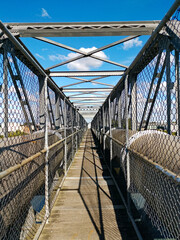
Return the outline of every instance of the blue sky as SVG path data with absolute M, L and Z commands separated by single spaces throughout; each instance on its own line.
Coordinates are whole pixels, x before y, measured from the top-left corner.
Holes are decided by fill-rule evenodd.
M 63 0 L 59 1 L 55 0 L 47 1 L 48 0 L 29 1 L 19 0 L 18 2 L 10 0 L 11 1 L 2 1 L 0 11 L 0 20 L 3 22 L 57 22 L 106 21 L 126 21 L 149 20 L 161 20 L 173 3 L 173 0 L 161 0 L 157 1 L 153 0 L 126 0 L 122 1 L 118 0 L 103 0 L 97 1 L 93 0 L 89 1 L 76 0 Z M 69 51 L 29 38 L 23 38 L 22 40 L 31 51 L 44 68 L 48 67 L 73 56 Z M 149 36 L 141 36 L 130 44 L 132 45 L 119 45 L 110 49 L 106 50 L 100 55 L 110 60 L 118 62 L 128 66 L 139 52 L 147 40 Z M 51 38 L 54 40 L 78 49 L 82 48 L 91 50 L 93 47 L 97 48 L 123 38 L 124 37 L 86 37 L 76 38 Z M 89 70 L 112 70 L 119 69 L 119 67 L 104 63 L 93 62 L 87 63 L 81 62 L 82 71 L 89 67 Z M 65 78 L 55 78 L 55 82 L 60 86 L 76 82 L 76 80 L 72 80 Z M 64 66 L 55 70 L 79 70 L 76 65 Z M 119 79 L 119 77 L 112 77 L 102 81 L 105 82 L 111 82 L 111 84 L 115 85 Z M 78 87 L 93 87 L 89 84 L 82 84 Z M 95 87 L 102 87 L 102 85 L 95 85 Z

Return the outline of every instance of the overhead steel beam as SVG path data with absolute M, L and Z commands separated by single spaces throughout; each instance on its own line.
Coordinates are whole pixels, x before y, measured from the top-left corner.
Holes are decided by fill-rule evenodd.
M 107 98 L 108 94 L 104 93 L 89 92 L 83 92 L 81 93 L 71 95 L 67 95 L 70 99 L 72 97 L 83 96 L 81 95 L 85 96 L 83 95 L 89 95 L 89 94 L 95 98 L 96 98 L 96 96 L 102 97 L 100 96 L 106 96 Z
M 109 60 L 100 58 L 99 56 L 95 56 L 95 53 L 97 53 L 106 49 L 108 49 L 112 47 L 128 41 L 135 38 L 139 36 L 140 35 L 133 35 L 119 40 L 109 44 L 93 50 L 87 53 L 82 51 L 65 45 L 45 38 L 36 38 L 36 39 L 55 45 L 69 50 L 82 54 L 70 59 L 69 59 L 65 61 L 54 65 L 46 69 L 47 70 L 49 70 L 66 64 L 70 63 L 74 61 L 79 60 L 85 57 L 89 57 L 88 56 L 102 61 L 117 65 L 121 67 L 127 68 L 127 66 L 117 63 L 113 62 Z
M 52 77 L 72 77 L 81 76 L 85 77 L 92 76 L 119 76 L 123 75 L 124 71 L 123 70 L 119 70 L 117 71 L 54 71 L 49 73 L 49 76 Z
M 111 92 L 113 88 L 69 88 L 67 89 L 63 89 L 64 94 L 65 93 L 72 92 Z
M 82 107 L 78 108 L 79 110 L 80 111 L 86 111 L 84 112 L 89 111 L 87 112 L 91 111 L 95 111 L 99 109 L 100 108 L 94 107 L 95 108 L 91 107 Z
M 101 104 L 105 102 L 104 101 L 92 102 L 88 102 L 76 101 L 78 102 L 73 102 L 73 105 L 78 107 L 79 106 L 92 106 L 96 105 L 97 106 L 98 105 L 99 106 L 103 105 Z
M 105 100 L 106 99 L 106 95 L 105 97 L 101 97 L 95 96 L 97 97 L 70 97 L 68 98 L 72 101 L 73 100 L 84 100 L 82 101 L 91 100 L 97 99 L 100 100 Z
M 92 82 L 97 84 L 102 85 L 113 87 L 115 86 L 113 85 L 100 82 L 95 81 L 101 79 L 108 77 L 106 76 L 101 76 L 99 77 L 98 77 L 91 79 L 86 80 L 88 79 L 84 79 L 76 77 L 68 77 L 71 79 L 80 80 L 80 82 L 78 82 L 62 86 L 60 87 L 63 88 L 68 87 L 81 84 L 87 82 Z
M 139 35 L 150 35 L 157 26 L 160 21 L 130 21 L 126 22 L 97 22 L 63 23 L 10 23 L 6 23 L 6 25 L 12 33 L 20 34 L 20 37 L 72 37 L 77 36 L 75 37 L 84 36 L 116 36 Z
M 46 69 L 47 70 L 49 70 L 63 65 L 74 61 L 80 59 L 84 57 L 88 57 L 88 56 L 95 59 L 112 64 L 120 67 L 127 68 L 129 68 L 128 67 L 122 64 L 102 58 L 96 55 L 93 55 L 93 53 L 96 53 L 102 50 L 96 49 L 88 53 L 86 52 L 81 51 L 81 50 L 73 48 L 63 44 L 56 42 L 52 40 L 41 37 L 38 38 L 35 38 L 35 39 L 51 44 L 68 50 L 73 51 L 77 53 L 80 53 L 81 55 L 76 57 L 52 66 Z M 123 42 L 125 42 L 131 39 L 138 37 L 140 35 L 135 35 L 137 36 L 126 37 L 128 38 L 122 39 L 114 43 L 108 45 L 103 48 L 106 49 L 119 44 Z

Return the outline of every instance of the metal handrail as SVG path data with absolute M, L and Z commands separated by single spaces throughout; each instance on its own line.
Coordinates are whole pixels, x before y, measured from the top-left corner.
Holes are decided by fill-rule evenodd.
M 49 146 L 45 150 L 45 148 L 40 151 L 37 153 L 27 158 L 26 158 L 20 163 L 8 168 L 9 169 L 3 170 L 5 171 L 0 172 L 0 180 L 7 176 L 13 172 L 19 169 L 23 166 L 32 161 L 43 154 L 50 150 L 59 144 L 65 141 L 65 139 L 67 139 L 71 137 L 79 132 L 83 131 L 85 129 L 80 129 L 82 130 L 79 130 L 73 133 L 65 138 L 62 139 L 56 142 Z
M 159 170 L 165 174 L 169 177 L 171 177 L 177 184 L 177 182 L 180 183 L 180 175 L 178 175 L 171 171 L 165 168 L 161 165 L 157 163 L 155 163 L 150 157 L 150 159 L 144 155 L 131 148 L 126 146 L 126 144 L 124 144 L 116 139 L 112 137 L 111 137 L 107 134 L 105 133 L 101 133 L 111 139 L 118 144 L 125 147 L 127 151 L 131 152 L 139 157 L 145 162 L 147 162 L 152 165 Z

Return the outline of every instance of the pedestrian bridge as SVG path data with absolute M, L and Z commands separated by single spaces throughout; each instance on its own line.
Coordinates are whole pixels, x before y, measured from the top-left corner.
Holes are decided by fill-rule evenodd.
M 165 16 L 161 21 L 128 22 L 71 23 L 0 23 L 0 239 L 4 240 L 33 239 L 60 239 L 65 240 L 82 239 L 101 239 L 145 240 L 158 239 L 180 239 L 180 91 L 179 68 L 180 34 L 180 1 L 176 0 Z M 41 65 L 21 40 L 27 37 L 31 37 L 39 41 L 78 53 L 75 57 L 45 69 Z M 148 40 L 129 67 L 95 54 L 104 50 L 135 39 L 142 35 L 150 35 Z M 126 37 L 90 52 L 84 52 L 45 37 L 64 37 L 97 36 L 126 36 Z M 87 57 L 113 65 L 113 70 L 93 71 L 52 71 L 64 65 Z M 55 79 L 63 77 L 79 81 L 68 85 L 60 86 L 56 84 Z M 118 77 L 118 82 L 115 86 L 102 80 L 111 76 Z M 101 84 L 103 88 L 90 87 L 82 88 L 76 86 L 89 83 Z

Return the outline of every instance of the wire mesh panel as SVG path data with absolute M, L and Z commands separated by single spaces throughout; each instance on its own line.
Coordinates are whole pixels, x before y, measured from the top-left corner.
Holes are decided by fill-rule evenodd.
M 72 116 L 68 115 L 68 122 L 65 125 L 64 107 L 63 103 L 65 96 L 61 93 L 59 89 L 52 89 L 49 84 L 28 61 L 14 46 L 8 39 L 3 41 L 2 47 L 0 49 L 0 191 L 0 239 L 33 239 L 37 231 L 42 224 L 48 217 L 48 209 L 51 209 L 55 200 L 59 188 L 65 175 L 65 160 L 64 156 L 65 150 L 64 140 L 65 142 L 64 127 L 68 126 L 66 130 L 66 138 L 68 161 L 67 167 L 69 167 L 73 159 L 74 154 L 80 144 L 86 124 L 84 119 L 77 113 L 78 118 L 80 119 L 79 126 L 82 130 L 74 129 L 76 123 L 74 113 Z M 69 114 L 72 109 L 72 105 L 68 102 L 67 108 Z M 72 134 L 76 136 L 67 137 Z
M 4 67 L 0 71 L 4 70 L 0 77 L 1 85 L 1 109 L 0 118 L 1 124 L 0 133 L 1 137 L 0 144 L 0 168 L 2 172 L 23 163 L 23 160 L 28 158 L 42 150 L 44 143 L 44 132 L 38 131 L 39 125 L 39 85 L 38 76 L 24 64 L 15 51 L 16 51 L 12 44 L 8 41 L 6 41 L 3 46 L 3 52 L 0 57 L 1 61 L 0 65 Z M 43 212 L 44 198 L 44 153 L 40 156 L 21 167 L 9 172 L 0 182 L 1 188 L 1 207 L 0 230 L 2 239 L 23 239 L 34 233 L 38 225 L 42 220 L 39 212 Z

